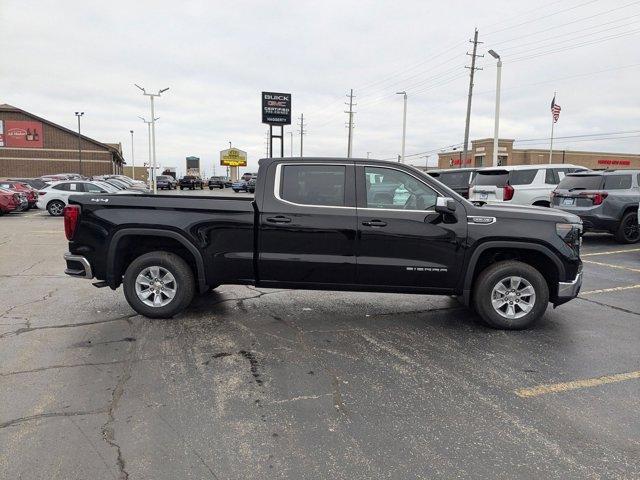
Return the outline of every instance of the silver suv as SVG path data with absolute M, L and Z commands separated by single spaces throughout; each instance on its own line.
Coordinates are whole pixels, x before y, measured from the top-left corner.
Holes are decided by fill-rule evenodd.
M 551 194 L 551 206 L 580 216 L 586 231 L 599 231 L 613 233 L 617 241 L 621 243 L 637 243 L 640 239 L 640 234 L 638 226 L 638 207 L 640 199 L 640 170 L 614 170 L 610 171 L 596 171 L 568 174 Z

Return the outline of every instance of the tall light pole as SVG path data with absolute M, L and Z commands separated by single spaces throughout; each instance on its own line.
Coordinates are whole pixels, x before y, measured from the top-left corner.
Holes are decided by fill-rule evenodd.
M 148 178 L 149 188 L 152 189 L 152 176 L 151 172 L 152 160 L 152 142 L 151 127 L 152 121 L 148 121 L 143 117 L 139 116 L 139 118 L 147 125 L 148 129 L 148 156 L 149 174 Z M 155 121 L 159 120 L 160 117 L 157 117 L 153 120 Z
M 162 93 L 163 93 L 170 89 L 168 87 L 160 90 L 156 93 L 147 93 L 145 89 L 137 84 L 133 84 L 143 92 L 143 95 L 150 97 L 151 115 L 151 133 L 152 155 L 152 177 L 153 193 L 157 195 L 157 185 L 155 180 L 156 160 L 155 137 L 155 122 L 154 99 L 156 97 L 160 97 Z
M 79 166 L 79 170 L 78 174 L 82 176 L 82 159 L 81 138 L 81 118 L 84 114 L 84 112 L 75 112 L 76 118 L 77 116 L 78 130 L 78 154 Z
M 493 155 L 493 159 L 492 164 L 494 167 L 498 166 L 498 147 L 499 125 L 500 101 L 501 78 L 501 74 L 502 62 L 500 56 L 493 50 L 489 50 L 488 53 L 497 60 L 497 68 L 496 91 L 495 109 L 494 130 Z
M 400 162 L 404 164 L 405 156 L 405 152 L 406 130 L 406 125 L 407 103 L 407 94 L 405 90 L 401 92 L 395 92 L 399 95 L 403 95 L 404 99 L 403 121 L 402 140 Z
M 132 158 L 132 177 L 135 181 L 135 168 L 134 149 L 134 130 L 130 130 L 131 138 L 131 152 Z

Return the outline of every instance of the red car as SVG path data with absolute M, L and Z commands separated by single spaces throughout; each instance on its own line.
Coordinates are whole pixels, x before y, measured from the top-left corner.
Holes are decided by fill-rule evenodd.
M 11 212 L 17 209 L 20 205 L 19 194 L 11 191 L 0 188 L 0 215 Z
M 0 188 L 16 191 L 15 192 L 23 193 L 27 197 L 28 205 L 27 209 L 35 208 L 38 200 L 38 191 L 29 185 L 22 182 L 7 180 L 0 180 Z

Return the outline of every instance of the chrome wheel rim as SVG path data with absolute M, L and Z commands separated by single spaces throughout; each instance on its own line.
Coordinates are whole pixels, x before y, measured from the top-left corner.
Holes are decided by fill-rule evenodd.
M 157 266 L 151 266 L 142 270 L 136 278 L 135 285 L 136 294 L 140 300 L 146 305 L 157 308 L 166 306 L 174 299 L 177 289 L 177 283 L 174 276 L 168 270 L 163 267 Z
M 49 208 L 50 212 L 54 215 L 61 215 L 64 208 L 63 204 L 60 203 L 60 202 L 56 202 L 51 204 Z
M 521 318 L 531 312 L 535 304 L 536 296 L 535 290 L 529 281 L 519 276 L 509 276 L 496 283 L 491 292 L 491 302 L 494 309 L 500 316 L 512 320 Z

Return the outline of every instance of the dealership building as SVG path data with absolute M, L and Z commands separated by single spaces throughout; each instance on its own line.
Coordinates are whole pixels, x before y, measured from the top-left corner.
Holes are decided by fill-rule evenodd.
M 36 177 L 61 173 L 80 173 L 86 176 L 122 173 L 124 162 L 121 144 L 103 143 L 82 135 L 80 137 L 80 149 L 78 141 L 78 133 L 33 114 L 7 104 L 0 104 L 0 177 Z
M 529 148 L 517 149 L 513 147 L 514 139 L 498 139 L 498 166 L 511 165 L 530 165 L 550 163 L 564 163 L 578 165 L 593 169 L 610 169 L 629 168 L 640 169 L 640 154 L 630 154 L 566 150 L 561 147 L 554 148 L 552 162 L 549 162 L 549 148 L 543 149 Z M 465 159 L 461 148 L 438 154 L 438 168 L 481 167 L 492 166 L 493 150 L 493 138 L 486 138 L 471 141 L 471 146 Z

